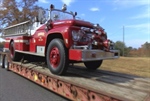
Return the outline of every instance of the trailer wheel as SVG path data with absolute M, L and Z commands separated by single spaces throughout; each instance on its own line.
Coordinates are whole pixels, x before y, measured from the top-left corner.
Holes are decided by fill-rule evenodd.
M 46 59 L 48 67 L 53 74 L 59 75 L 63 75 L 67 70 L 69 64 L 68 61 L 68 53 L 66 48 L 62 39 L 53 39 L 49 44 L 48 46 Z
M 5 55 L 3 59 L 3 68 L 6 68 L 4 69 L 9 70 L 9 63 L 7 58 L 6 55 Z
M 4 68 L 3 65 L 3 55 L 0 54 L 0 67 Z
M 22 58 L 22 54 L 17 52 L 15 52 L 15 48 L 13 40 L 10 44 L 10 47 L 9 47 L 11 59 L 14 61 L 20 61 Z
M 87 69 L 91 70 L 95 70 L 100 67 L 103 61 L 104 60 L 100 60 L 98 61 L 92 61 L 84 62 L 84 66 L 85 65 Z

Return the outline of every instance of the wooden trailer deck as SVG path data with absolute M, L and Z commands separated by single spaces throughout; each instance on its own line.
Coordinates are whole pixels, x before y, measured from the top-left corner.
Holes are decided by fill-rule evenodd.
M 43 66 L 40 66 L 40 64 L 34 64 L 28 63 L 22 64 L 18 62 L 14 62 L 10 64 L 10 70 L 11 70 L 35 82 L 57 93 L 70 99 L 70 100 L 87 101 L 138 101 L 150 101 L 150 78 L 143 78 L 141 77 L 124 74 L 107 71 L 99 70 L 94 71 L 90 71 L 83 67 L 75 66 L 70 66 L 65 76 L 58 76 L 51 74 L 49 70 Z

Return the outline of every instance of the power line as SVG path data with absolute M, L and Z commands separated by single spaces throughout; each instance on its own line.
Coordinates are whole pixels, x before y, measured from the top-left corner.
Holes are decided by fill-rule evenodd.
M 124 25 L 123 28 L 123 57 L 124 55 L 124 50 L 125 46 L 124 39 L 125 30 L 124 29 Z

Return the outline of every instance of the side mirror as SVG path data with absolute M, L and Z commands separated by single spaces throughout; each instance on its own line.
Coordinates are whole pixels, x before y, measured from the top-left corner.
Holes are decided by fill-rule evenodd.
M 45 11 L 41 9 L 39 9 L 38 16 L 38 21 L 41 23 L 43 23 L 43 19 L 45 19 L 45 18 L 44 14 L 45 16 Z
M 34 22 L 39 22 L 38 16 L 37 15 L 34 19 Z

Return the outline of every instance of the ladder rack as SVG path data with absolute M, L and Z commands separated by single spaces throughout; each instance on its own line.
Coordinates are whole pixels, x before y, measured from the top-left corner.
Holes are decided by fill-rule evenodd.
M 15 36 L 22 35 L 28 36 L 31 35 L 31 21 L 30 20 L 17 24 L 7 27 L 4 29 L 3 37 Z

